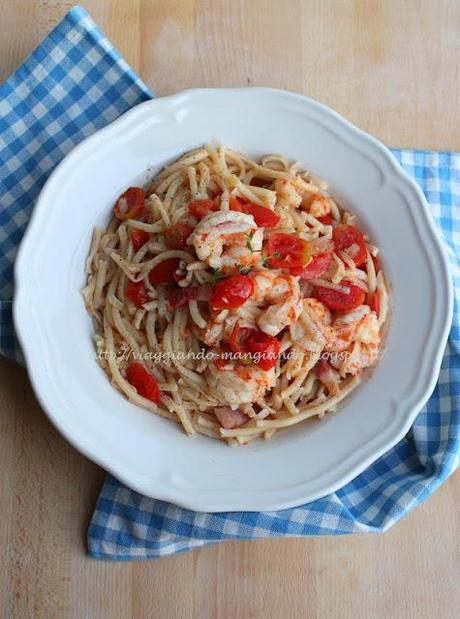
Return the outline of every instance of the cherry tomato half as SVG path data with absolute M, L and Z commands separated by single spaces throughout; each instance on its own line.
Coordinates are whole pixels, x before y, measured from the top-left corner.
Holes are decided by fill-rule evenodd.
M 166 283 L 170 283 L 176 281 L 177 278 L 176 273 L 179 267 L 180 260 L 177 258 L 169 258 L 164 260 L 157 265 L 149 272 L 148 277 L 149 281 L 152 285 L 156 285 Z
M 246 275 L 238 274 L 240 275 L 233 275 L 217 283 L 213 290 L 210 300 L 210 305 L 215 309 L 232 309 L 243 305 L 247 299 L 251 297 L 254 291 L 254 283 L 252 278 Z
M 132 301 L 136 307 L 142 308 L 144 304 L 150 300 L 146 288 L 142 282 L 134 282 L 128 281 L 125 290 L 125 295 L 128 299 Z
M 154 378 L 145 368 L 141 363 L 134 362 L 126 369 L 126 377 L 128 381 L 136 390 L 138 394 L 147 399 L 150 400 L 156 404 L 158 404 L 160 394 L 158 384 Z
M 255 222 L 258 227 L 273 228 L 277 226 L 281 218 L 275 212 L 270 209 L 250 202 L 246 202 L 237 197 L 231 197 L 229 201 L 230 210 L 241 212 L 253 216 Z
M 380 269 L 380 266 L 378 257 L 371 254 L 371 258 L 374 265 L 374 269 L 377 274 Z M 357 268 L 361 270 L 367 272 L 367 260 Z
M 280 349 L 280 342 L 274 337 L 261 332 L 257 332 L 249 337 L 248 344 L 249 351 L 253 354 L 256 354 L 260 357 L 255 362 L 257 366 L 266 371 L 272 368 L 276 363 Z
M 379 315 L 380 303 L 380 297 L 379 292 L 377 289 L 372 295 L 369 300 L 369 306 L 371 310 L 375 312 L 378 316 Z
M 149 233 L 148 233 L 143 230 L 138 229 L 134 229 L 131 234 L 130 238 L 134 249 L 136 252 L 148 241 L 150 237 Z
M 267 246 L 269 266 L 273 268 L 296 268 L 305 266 L 311 257 L 311 253 L 309 243 L 295 235 L 283 233 L 275 233 L 269 237 Z
M 374 266 L 375 271 L 377 274 L 380 269 L 380 266 L 378 256 L 373 256 L 371 253 L 371 256 Z
M 356 227 L 344 224 L 340 224 L 333 229 L 333 239 L 335 243 L 336 251 L 343 251 L 354 261 L 355 266 L 359 266 L 366 260 L 367 252 L 363 235 Z
M 325 225 L 331 225 L 333 222 L 333 218 L 331 214 L 327 214 L 327 215 L 316 217 L 316 219 Z
M 136 219 L 144 214 L 145 191 L 139 187 L 131 187 L 119 196 L 114 208 L 114 213 L 117 218 L 121 220 Z
M 220 208 L 214 200 L 206 199 L 202 200 L 195 200 L 190 202 L 188 206 L 188 210 L 190 214 L 197 219 L 200 220 L 206 215 L 211 212 L 216 211 Z
M 169 248 L 176 249 L 183 249 L 186 245 L 187 240 L 193 230 L 193 226 L 185 223 L 178 222 L 167 227 L 164 233 L 165 240 L 166 244 Z
M 292 269 L 290 271 L 291 274 L 297 276 L 304 280 L 309 280 L 323 275 L 328 269 L 332 260 L 332 253 L 330 252 L 318 254 L 313 256 L 310 261 L 305 267 Z
M 238 322 L 236 322 L 229 339 L 228 342 L 230 350 L 234 353 L 242 352 L 240 353 L 249 352 L 248 345 L 248 341 L 250 337 L 258 332 L 257 330 L 252 328 L 246 327 L 241 327 Z
M 316 287 L 313 294 L 320 301 L 330 309 L 342 312 L 350 311 L 363 304 L 365 299 L 365 294 L 362 289 L 346 280 L 342 280 L 339 285 L 349 289 L 348 293 L 320 286 Z

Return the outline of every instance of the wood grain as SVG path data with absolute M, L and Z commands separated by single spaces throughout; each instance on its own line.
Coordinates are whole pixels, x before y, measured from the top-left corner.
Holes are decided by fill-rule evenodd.
M 32 394 L 25 371 L 0 359 L 0 545 L 0 617 L 17 619 L 42 618 L 50 619 L 187 618 L 307 617 L 316 618 L 453 618 L 459 606 L 459 475 L 452 477 L 433 497 L 385 535 L 293 540 L 289 539 L 226 543 L 158 561 L 122 564 L 98 562 L 86 558 L 84 535 L 104 473 L 69 446 L 46 419 Z M 351 1 L 215 0 L 197 1 L 87 0 L 85 7 L 127 59 L 159 97 L 188 87 L 263 85 L 291 89 L 323 101 L 389 145 L 460 150 L 459 114 L 460 110 L 460 1 L 373 0 Z M 20 63 L 73 2 L 54 0 L 12 0 L 2 3 L 0 50 L 0 80 Z

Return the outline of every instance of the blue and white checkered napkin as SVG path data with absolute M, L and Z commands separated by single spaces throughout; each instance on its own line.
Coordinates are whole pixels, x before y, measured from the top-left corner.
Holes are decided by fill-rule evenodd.
M 13 330 L 11 313 L 13 286 L 13 265 L 16 252 L 40 189 L 53 169 L 71 149 L 85 138 L 115 119 L 136 104 L 152 97 L 148 88 L 133 71 L 98 28 L 83 8 L 77 6 L 72 9 L 25 61 L 0 87 L 0 352 L 21 362 L 22 356 Z
M 92 557 L 118 559 L 158 557 L 188 550 L 224 539 L 337 534 L 385 530 L 436 490 L 457 466 L 460 441 L 460 266 L 458 251 L 460 244 L 460 154 L 395 149 L 394 154 L 403 166 L 417 181 L 426 195 L 436 222 L 444 237 L 453 271 L 455 292 L 454 320 L 437 387 L 404 440 L 341 490 L 323 499 L 289 510 L 259 513 L 197 513 L 139 495 L 108 475 L 89 528 L 89 551 Z M 151 94 L 96 27 L 84 10 L 78 7 L 73 9 L 7 82 L 0 87 L 0 348 L 5 355 L 15 359 L 21 358 L 11 323 L 12 269 L 16 249 L 26 225 L 37 194 L 52 169 L 75 144 Z

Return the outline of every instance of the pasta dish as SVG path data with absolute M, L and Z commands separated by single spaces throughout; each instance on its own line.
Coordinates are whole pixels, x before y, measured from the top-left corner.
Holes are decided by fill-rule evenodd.
M 158 173 L 147 188 L 129 187 L 117 199 L 108 228 L 95 228 L 86 265 L 88 280 L 83 292 L 86 308 L 94 319 L 97 360 L 115 387 L 132 402 L 180 424 L 188 435 L 199 433 L 241 446 L 259 437 L 267 439 L 281 429 L 330 413 L 358 385 L 365 369 L 376 364 L 381 350 L 382 329 L 388 313 L 388 295 L 376 248 L 356 224 L 354 215 L 337 203 L 327 190 L 325 182 L 281 156 L 269 155 L 257 162 L 224 146 L 205 145 L 184 155 Z

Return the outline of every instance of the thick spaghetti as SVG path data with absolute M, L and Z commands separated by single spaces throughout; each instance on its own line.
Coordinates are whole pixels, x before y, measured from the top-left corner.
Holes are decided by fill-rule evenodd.
M 225 147 L 206 146 L 187 153 L 156 176 L 146 191 L 132 186 L 116 201 L 113 218 L 106 230 L 95 228 L 87 261 L 88 284 L 83 291 L 86 307 L 95 320 L 98 360 L 116 388 L 132 402 L 180 424 L 188 435 L 199 433 L 242 445 L 258 437 L 270 438 L 276 431 L 330 411 L 358 385 L 363 370 L 376 362 L 381 346 L 381 329 L 387 317 L 388 296 L 376 249 L 355 225 L 354 215 L 340 207 L 328 192 L 325 183 L 279 156 L 267 156 L 258 163 Z

